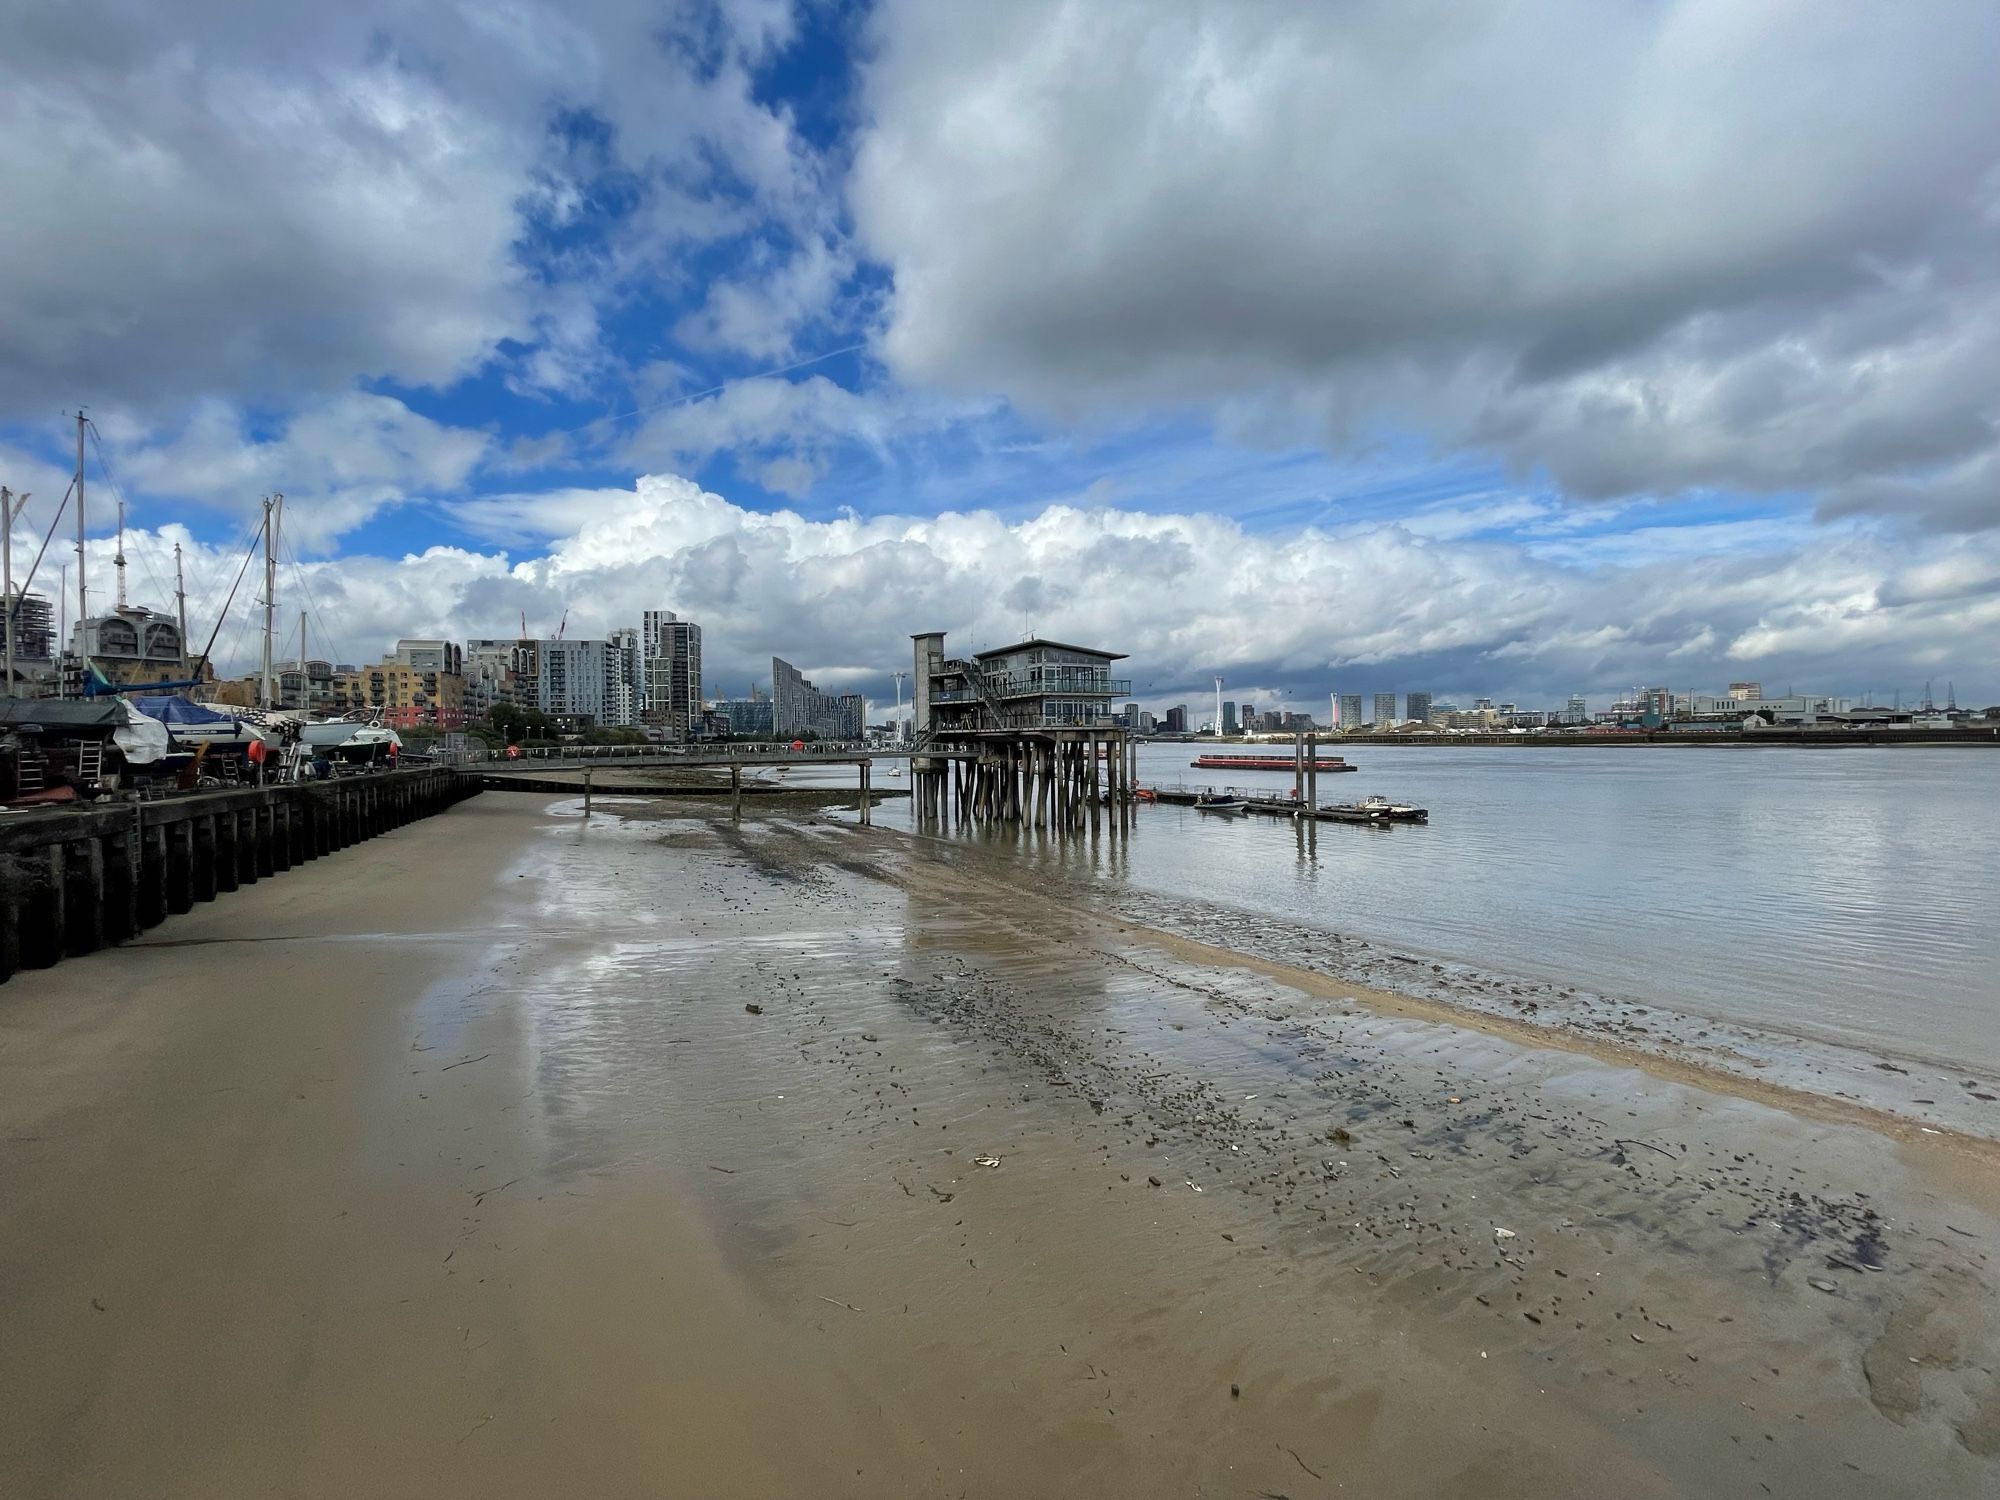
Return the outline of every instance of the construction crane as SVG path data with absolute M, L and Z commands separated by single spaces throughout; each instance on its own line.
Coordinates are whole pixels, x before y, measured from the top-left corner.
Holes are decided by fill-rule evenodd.
M 566 632 L 568 611 L 566 607 L 563 613 L 558 628 L 553 637 L 554 640 L 561 640 Z M 520 613 L 520 640 L 525 642 L 531 639 L 527 625 L 525 611 Z

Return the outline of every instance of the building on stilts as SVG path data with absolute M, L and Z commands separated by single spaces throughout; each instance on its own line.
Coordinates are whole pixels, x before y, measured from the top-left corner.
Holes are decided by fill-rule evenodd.
M 943 632 L 914 635 L 915 718 L 912 792 L 921 821 L 1009 821 L 1045 828 L 1078 827 L 1110 808 L 1122 816 L 1131 807 L 1134 782 L 1133 745 L 1113 718 L 1113 703 L 1130 695 L 1131 681 L 1110 675 L 1122 655 L 1039 638 L 962 657 L 948 653 Z

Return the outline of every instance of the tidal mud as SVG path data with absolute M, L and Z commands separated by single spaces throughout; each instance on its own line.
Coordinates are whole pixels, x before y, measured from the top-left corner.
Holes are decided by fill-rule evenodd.
M 2000 1237 L 2000 1173 L 1976 1142 L 1915 1137 L 1448 1019 L 1390 991 L 1201 944 L 893 832 L 808 816 L 727 820 L 665 802 L 598 811 L 495 795 L 187 919 L 211 938 L 252 930 L 269 941 L 119 950 L 57 969 L 0 1010 L 0 1190 L 27 1209 L 0 1224 L 0 1487 L 10 1494 L 1215 1495 L 1984 1495 L 1997 1483 L 1993 1247 Z

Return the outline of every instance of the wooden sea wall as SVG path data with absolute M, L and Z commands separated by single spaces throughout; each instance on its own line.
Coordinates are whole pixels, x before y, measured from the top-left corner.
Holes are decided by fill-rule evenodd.
M 479 780 L 441 767 L 424 767 L 327 781 L 203 793 L 156 802 L 55 808 L 0 816 L 0 979 L 123 942 L 194 906 L 453 805 L 480 790 Z

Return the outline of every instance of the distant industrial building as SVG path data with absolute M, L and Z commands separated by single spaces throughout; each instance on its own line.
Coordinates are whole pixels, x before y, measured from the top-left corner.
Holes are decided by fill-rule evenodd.
M 1727 698 L 1704 695 L 1684 695 L 1676 703 L 1677 716 L 1686 720 L 1741 720 L 1755 714 L 1771 724 L 1814 724 L 1823 716 L 1841 718 L 1852 714 L 1857 707 L 1851 698 L 1801 694 L 1788 695 L 1775 699 L 1738 699 L 1732 692 Z
M 1760 682 L 1749 681 L 1729 683 L 1727 694 L 1730 699 L 1740 702 L 1759 701 L 1764 699 Z

